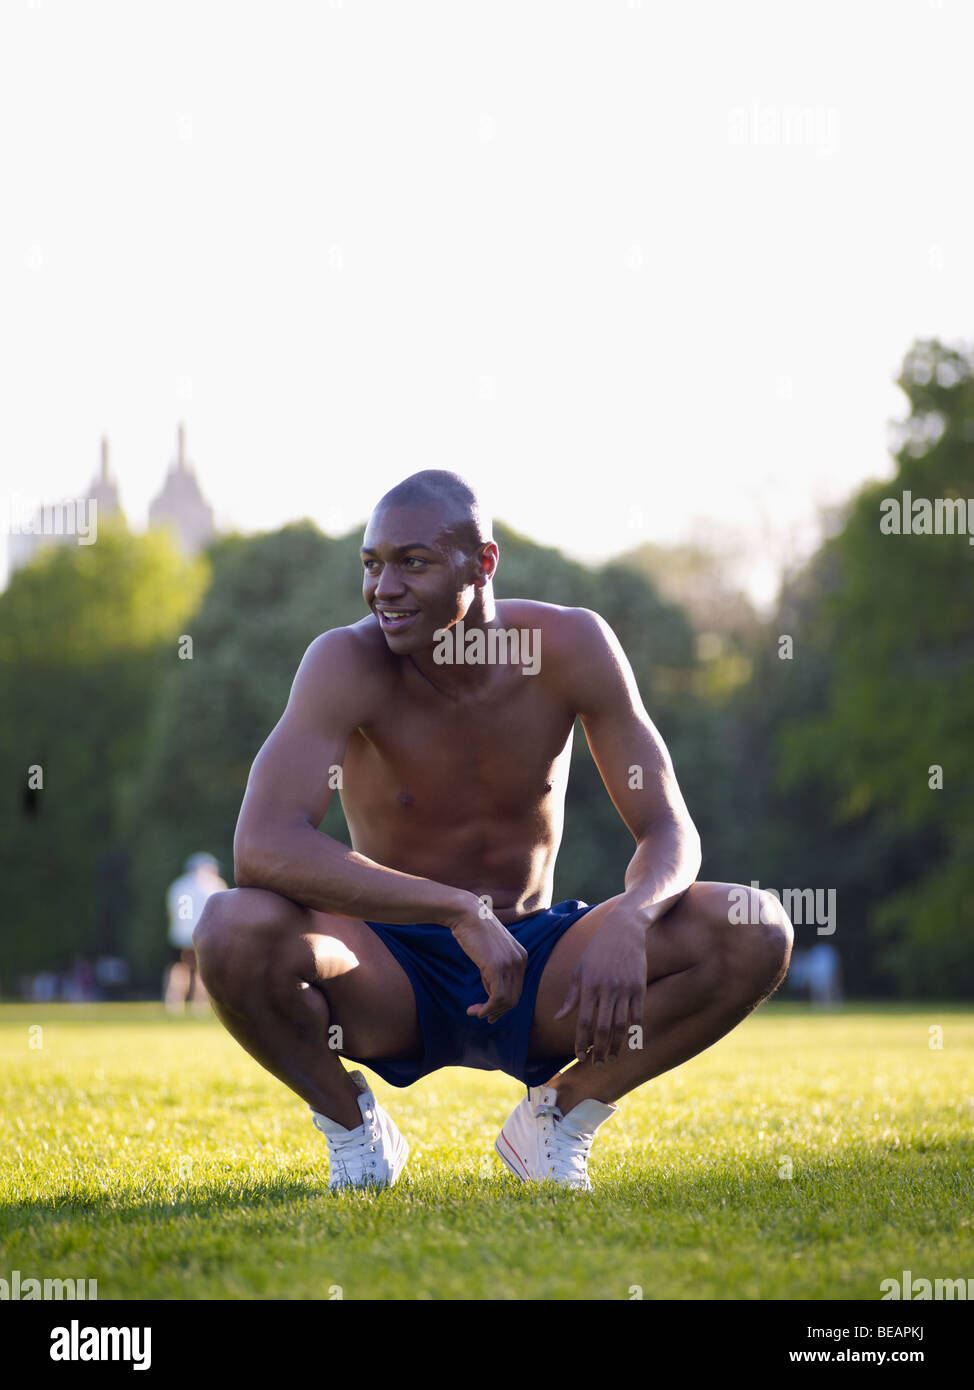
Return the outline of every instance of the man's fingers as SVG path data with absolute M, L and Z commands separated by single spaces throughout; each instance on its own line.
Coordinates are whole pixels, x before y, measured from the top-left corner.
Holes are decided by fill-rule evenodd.
M 488 995 L 486 1002 L 480 1005 L 471 1006 L 467 1012 L 478 1017 L 486 1017 L 489 1023 L 493 1023 L 506 1012 L 513 1007 L 520 995 L 520 989 L 507 981 L 503 983 L 491 985 L 485 980 L 484 987 Z
M 481 1018 L 496 1013 L 500 993 L 490 985 L 488 981 L 482 978 L 482 983 L 487 995 L 487 1000 L 481 1003 L 469 1006 L 466 1012 L 470 1016 Z
M 591 989 L 582 988 L 576 1030 L 575 1052 L 579 1061 L 583 1061 L 593 1041 L 593 1032 L 598 1002 Z
M 467 1015 L 482 1018 L 486 1018 L 489 1023 L 494 1023 L 510 1008 L 509 1004 L 499 1004 L 497 1000 L 492 998 L 484 1004 L 471 1006 L 467 1010 Z
M 489 1022 L 493 1022 L 516 1005 L 521 995 L 527 958 L 527 953 L 518 943 L 514 943 L 517 949 L 513 956 L 508 956 L 500 961 L 495 968 L 493 984 L 481 975 L 488 997 L 485 1013 Z
M 604 981 L 585 982 L 583 971 L 577 969 L 571 980 L 568 996 L 555 1018 L 561 1018 L 578 1006 L 574 1052 L 579 1061 L 585 1060 L 587 1053 L 596 1065 L 617 1060 L 627 1039 L 627 1030 L 633 1024 L 642 1026 L 644 989 L 633 989 L 617 984 L 609 985 Z
M 617 1000 L 614 1010 L 607 1051 L 607 1060 L 613 1062 L 617 1059 L 625 1037 L 627 1026 L 630 1016 L 630 1001 L 623 996 Z
M 593 1061 L 598 1065 L 603 1064 L 608 1054 L 610 1038 L 613 1024 L 615 1000 L 613 995 L 609 994 L 600 997 L 593 1038 Z

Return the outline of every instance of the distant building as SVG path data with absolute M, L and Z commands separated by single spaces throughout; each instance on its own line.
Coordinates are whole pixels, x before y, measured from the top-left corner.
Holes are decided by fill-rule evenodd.
M 185 457 L 185 427 L 181 423 L 178 428 L 178 452 L 171 464 L 161 491 L 149 506 L 149 526 L 169 525 L 185 555 L 195 555 L 210 541 L 215 533 L 212 507 L 204 499 L 193 469 Z
M 99 518 L 114 514 L 122 515 L 117 483 L 110 473 L 109 466 L 109 449 L 107 437 L 103 437 L 101 443 L 101 459 L 99 472 L 90 485 L 86 495 L 97 502 Z
M 77 543 L 82 513 L 100 521 L 111 515 L 123 515 L 117 482 L 110 472 L 108 438 L 102 438 L 100 467 L 84 495 L 39 507 L 31 517 L 20 518 L 8 537 L 8 581 L 15 571 L 28 564 L 38 550 L 49 544 Z M 170 465 L 162 487 L 149 509 L 149 526 L 169 526 L 182 552 L 190 556 L 199 552 L 216 534 L 213 510 L 204 498 L 192 466 L 186 459 L 184 426 L 179 424 L 177 455 Z

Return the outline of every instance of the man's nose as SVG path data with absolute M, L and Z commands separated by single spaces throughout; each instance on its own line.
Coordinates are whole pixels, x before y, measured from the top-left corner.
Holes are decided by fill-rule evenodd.
M 377 601 L 399 596 L 406 590 L 400 574 L 394 566 L 384 566 L 382 570 L 375 589 L 374 596 Z

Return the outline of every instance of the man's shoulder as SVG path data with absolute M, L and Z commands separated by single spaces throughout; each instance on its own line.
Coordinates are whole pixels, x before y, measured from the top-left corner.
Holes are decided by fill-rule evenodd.
M 544 631 L 550 631 L 553 637 L 562 636 L 570 639 L 595 629 L 604 620 L 592 610 L 578 607 L 567 607 L 537 600 L 519 599 L 496 600 L 497 614 L 504 626 L 515 627 L 537 627 Z
M 541 634 L 543 646 L 548 648 L 550 656 L 561 652 L 568 656 L 578 655 L 580 648 L 591 650 L 603 640 L 607 625 L 601 615 L 587 608 L 561 606 L 536 600 L 516 599 L 497 600 L 497 614 L 503 627 L 537 629 Z
M 370 615 L 355 623 L 330 629 L 318 635 L 309 645 L 305 654 L 305 661 L 316 666 L 333 666 L 336 662 L 347 668 L 378 671 L 388 666 L 388 647 L 374 618 Z
M 393 664 L 385 642 L 373 618 L 369 617 L 359 622 L 325 631 L 311 641 L 301 661 L 296 683 L 313 703 L 320 701 L 332 708 L 340 707 L 346 715 L 366 715 L 376 698 L 381 698 Z
M 556 687 L 569 706 L 578 714 L 591 703 L 591 687 L 603 684 L 616 665 L 613 653 L 614 636 L 605 620 L 593 610 L 577 607 L 568 607 L 532 600 L 511 599 L 497 602 L 498 617 L 505 628 L 531 629 L 539 633 L 540 642 L 541 670 L 546 673 L 546 682 Z

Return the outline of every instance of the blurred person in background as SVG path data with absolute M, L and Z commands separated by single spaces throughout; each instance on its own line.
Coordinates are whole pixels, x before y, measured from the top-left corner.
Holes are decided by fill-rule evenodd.
M 127 963 L 121 956 L 103 955 L 98 958 L 95 964 L 95 974 L 99 997 L 106 1000 L 115 1000 L 123 998 L 129 981 L 129 968 Z
M 94 970 L 91 964 L 86 958 L 79 956 L 74 961 L 70 969 L 64 976 L 62 982 L 62 997 L 69 1002 L 80 1003 L 94 1002 L 96 995 L 96 983 Z
M 827 942 L 818 941 L 808 950 L 805 962 L 805 978 L 812 1005 L 829 1008 L 840 1002 L 842 997 L 840 959 L 836 948 Z
M 226 890 L 227 884 L 220 875 L 218 861 L 209 853 L 195 853 L 186 860 L 184 874 L 173 881 L 167 892 L 167 907 L 169 919 L 168 939 L 173 952 L 165 983 L 164 998 L 167 1011 L 182 1014 L 189 999 L 196 1012 L 204 1012 L 208 1005 L 208 996 L 199 975 L 193 943 L 193 934 L 207 900 L 214 893 Z

